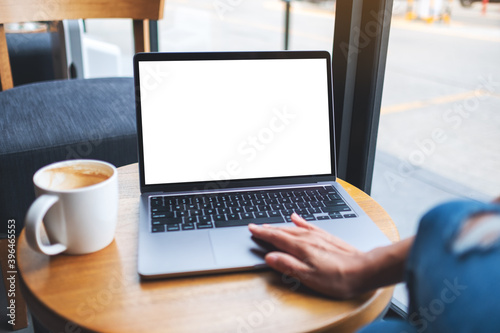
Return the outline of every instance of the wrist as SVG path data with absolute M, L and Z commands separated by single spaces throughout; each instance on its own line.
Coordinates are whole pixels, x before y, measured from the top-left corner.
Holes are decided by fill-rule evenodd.
M 376 248 L 370 251 L 360 254 L 358 277 L 353 282 L 353 292 L 359 294 L 371 290 L 401 282 L 403 279 L 407 255 L 413 243 L 413 238 L 411 238 L 388 246 Z

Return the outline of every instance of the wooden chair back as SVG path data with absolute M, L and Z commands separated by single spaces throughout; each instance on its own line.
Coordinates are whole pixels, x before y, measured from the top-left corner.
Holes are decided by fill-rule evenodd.
M 150 52 L 149 37 L 149 20 L 159 20 L 163 18 L 164 0 L 0 0 L 0 78 L 3 90 L 13 88 L 13 83 L 8 52 L 4 24 L 11 23 L 46 21 L 60 21 L 66 19 L 118 18 L 129 18 L 133 20 L 135 52 Z

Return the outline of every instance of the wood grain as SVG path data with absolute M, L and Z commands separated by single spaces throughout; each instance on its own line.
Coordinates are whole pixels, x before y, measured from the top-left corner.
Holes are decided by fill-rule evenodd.
M 60 20 L 67 19 L 113 18 L 122 18 L 159 20 L 163 18 L 163 14 L 164 0 L 116 0 L 112 1 L 106 0 L 2 0 L 0 3 L 0 23 L 10 23 Z
M 133 20 L 133 29 L 135 49 L 135 53 L 144 52 L 150 52 L 150 41 L 149 20 Z
M 2 92 L 13 87 L 13 82 L 7 44 L 5 28 L 4 24 L 0 23 L 0 77 Z
M 80 256 L 61 255 L 50 257 L 37 253 L 27 246 L 23 231 L 19 244 L 19 268 L 22 275 L 24 294 L 30 308 L 43 323 L 55 331 L 60 331 L 76 325 L 83 331 L 112 332 L 230 332 L 238 331 L 281 332 L 296 332 L 334 330 L 338 332 L 351 332 L 376 318 L 387 305 L 392 295 L 392 288 L 381 289 L 350 301 L 336 301 L 317 294 L 278 273 L 269 270 L 141 282 L 137 273 L 137 245 L 139 184 L 137 163 L 119 169 L 120 191 L 120 205 L 119 224 L 114 241 L 106 248 L 96 253 Z M 345 183 L 341 183 L 391 240 L 396 242 L 399 237 L 393 222 L 384 210 L 371 198 L 359 190 Z
M 11 23 L 45 21 L 61 21 L 65 19 L 119 18 L 129 18 L 133 20 L 134 43 L 136 52 L 150 52 L 149 20 L 159 20 L 163 18 L 164 0 L 40 0 L 1 0 L 0 5 L 0 78 L 2 86 L 2 92 L 13 87 L 13 82 L 5 32 L 4 23 Z

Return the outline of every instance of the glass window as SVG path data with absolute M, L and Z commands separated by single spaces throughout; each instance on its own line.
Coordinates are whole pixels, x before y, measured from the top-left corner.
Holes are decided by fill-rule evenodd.
M 196 0 L 174 0 L 165 2 L 164 19 L 159 22 L 159 51 L 209 51 L 280 50 L 284 49 L 286 4 L 281 0 L 214 0 L 210 1 Z M 292 1 L 290 7 L 290 18 L 289 49 L 296 50 L 302 49 L 325 50 L 332 51 L 335 11 L 335 2 L 330 0 L 316 0 L 314 1 Z M 119 76 L 132 76 L 131 58 L 133 54 L 131 20 L 86 20 L 84 39 L 95 40 L 119 46 L 121 62 Z M 97 60 L 91 61 L 88 66 L 97 66 Z
M 372 195 L 389 213 L 397 225 L 402 238 L 414 234 L 421 215 L 433 206 L 445 200 L 466 198 L 489 200 L 500 194 L 500 3 L 489 3 L 484 13 L 481 2 L 459 1 L 421 0 L 416 2 L 396 0 L 392 19 L 379 129 Z

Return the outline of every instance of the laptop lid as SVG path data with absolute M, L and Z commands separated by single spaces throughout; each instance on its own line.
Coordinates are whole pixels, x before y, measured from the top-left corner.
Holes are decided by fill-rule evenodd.
M 195 53 L 141 53 L 134 56 L 134 72 L 137 114 L 140 185 L 141 192 L 211 190 L 238 187 L 295 184 L 323 181 L 334 181 L 336 177 L 331 62 L 330 54 L 325 51 L 280 51 L 276 52 L 217 52 Z

